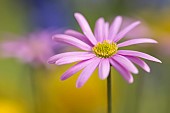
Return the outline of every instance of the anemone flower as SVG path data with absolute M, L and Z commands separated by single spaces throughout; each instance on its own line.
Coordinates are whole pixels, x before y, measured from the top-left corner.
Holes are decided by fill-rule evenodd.
M 39 65 L 43 65 L 48 66 L 46 65 L 46 61 L 50 56 L 54 55 L 54 50 L 56 47 L 58 45 L 58 49 L 60 46 L 58 44 L 55 44 L 51 39 L 52 33 L 47 31 L 38 31 L 33 33 L 32 33 L 27 36 L 22 36 L 25 38 L 19 38 L 15 40 L 2 42 L 1 44 L 1 48 L 3 57 L 11 57 L 16 58 L 25 63 L 27 63 L 35 66 Z
M 34 112 L 38 113 L 39 106 L 37 106 L 37 95 L 41 93 L 41 94 L 44 92 L 39 92 L 39 90 L 37 90 L 37 84 L 35 83 L 37 80 L 37 72 L 36 72 L 39 67 L 42 69 L 42 67 L 44 68 L 43 71 L 45 72 L 49 65 L 47 65 L 46 61 L 50 56 L 54 55 L 55 49 L 58 49 L 58 51 L 61 51 L 60 46 L 61 48 L 61 43 L 60 45 L 53 42 L 51 38 L 52 34 L 52 32 L 50 31 L 38 31 L 22 37 L 15 40 L 2 42 L 0 46 L 0 49 L 1 47 L 3 57 L 14 58 L 15 58 L 21 61 L 24 65 L 26 69 L 30 69 L 28 70 L 30 71 L 28 75 L 30 80 L 30 87 L 32 91 L 31 92 L 33 99 L 33 104 L 32 102 Z M 23 74 L 24 76 L 25 74 L 25 70 Z M 28 78 L 26 76 L 26 82 Z M 40 96 L 38 100 L 41 100 Z M 12 37 L 14 37 L 13 35 Z M 47 74 L 46 72 L 45 74 Z
M 23 39 L 20 40 L 6 41 L 2 43 L 1 44 L 1 49 L 2 55 L 3 57 L 12 58 L 10 57 L 16 58 L 23 62 L 31 62 L 32 58 L 32 56 L 30 56 L 31 52 L 27 45 L 26 41 Z
M 155 40 L 146 38 L 137 39 L 133 39 L 129 40 L 119 43 L 118 42 L 126 36 L 125 35 L 141 23 L 138 21 L 132 23 L 120 31 L 119 30 L 121 26 L 122 22 L 122 18 L 121 16 L 117 16 L 114 20 L 110 26 L 108 22 L 105 22 L 103 18 L 99 18 L 96 22 L 94 31 L 94 35 L 87 21 L 83 15 L 79 13 L 75 13 L 74 15 L 83 33 L 83 34 L 74 30 L 68 30 L 63 34 L 57 34 L 53 36 L 53 40 L 57 42 L 60 42 L 68 44 L 72 46 L 74 46 L 84 51 L 81 51 L 69 52 L 58 54 L 49 58 L 48 63 L 53 64 L 60 65 L 67 64 L 79 61 L 79 62 L 69 69 L 61 76 L 61 80 L 64 80 L 70 77 L 82 69 L 84 69 L 83 70 L 78 79 L 75 86 L 79 88 L 82 87 L 92 74 L 94 70 L 98 67 L 99 69 L 99 76 L 102 80 L 103 79 L 107 78 L 109 74 L 111 66 L 113 66 L 123 77 L 128 83 L 133 83 L 133 78 L 132 73 L 137 75 L 138 71 L 138 70 L 134 64 L 138 65 L 147 72 L 151 72 L 149 67 L 141 58 L 161 63 L 162 62 L 158 59 L 152 56 L 145 53 L 131 50 L 123 50 L 119 49 L 122 47 L 143 43 L 158 43 Z

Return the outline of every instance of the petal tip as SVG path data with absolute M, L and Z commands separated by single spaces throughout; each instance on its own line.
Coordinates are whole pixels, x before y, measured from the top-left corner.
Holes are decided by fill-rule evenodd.
M 158 43 L 158 41 L 154 40 L 154 43 Z
M 62 81 L 66 80 L 67 79 L 63 76 L 61 76 L 60 79 Z
M 55 40 L 57 36 L 58 35 L 53 35 L 52 38 L 52 40 Z
M 75 19 L 77 16 L 82 16 L 82 14 L 78 12 L 74 13 L 74 15 Z
M 159 63 L 161 63 L 163 62 L 159 60 Z
M 49 61 L 46 62 L 49 64 L 54 64 L 54 62 L 49 60 Z
M 76 84 L 76 88 L 80 88 L 84 85 L 83 84 L 79 82 L 79 83 Z
M 142 22 L 140 21 L 136 21 L 136 24 L 140 24 Z
M 48 64 L 54 64 L 55 63 L 50 57 L 47 61 Z
M 56 60 L 54 64 L 58 65 L 62 65 L 62 62 L 59 60 L 57 60 L 57 62 Z
M 157 43 L 159 42 L 153 39 L 147 38 L 145 38 L 151 41 L 153 43 Z
M 134 82 L 133 76 L 132 78 L 128 80 L 128 83 L 131 84 Z
M 144 70 L 149 73 L 150 73 L 150 68 Z
M 100 21 L 104 21 L 104 18 L 102 17 L 99 18 Z
M 154 60 L 159 63 L 162 63 L 162 61 L 158 59 Z
M 149 66 L 148 67 L 147 63 L 143 69 L 147 72 L 150 73 L 151 70 Z
M 122 20 L 122 16 L 118 15 L 120 16 L 116 16 L 117 19 Z
M 136 74 L 140 73 L 139 72 L 136 68 L 133 73 Z

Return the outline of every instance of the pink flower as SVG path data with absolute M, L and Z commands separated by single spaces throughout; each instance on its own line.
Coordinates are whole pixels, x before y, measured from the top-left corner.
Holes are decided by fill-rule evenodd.
M 20 40 L 6 41 L 2 43 L 1 44 L 2 56 L 5 57 L 9 58 L 11 57 L 16 58 L 22 61 L 23 62 L 27 62 L 27 63 L 32 61 L 33 58 L 32 57 L 30 48 L 28 46 L 27 41 L 23 39 L 18 39 Z
M 8 41 L 1 43 L 1 47 L 3 56 L 8 57 L 13 57 L 18 59 L 25 63 L 28 63 L 32 65 L 39 65 L 41 64 L 46 65 L 46 62 L 49 57 L 55 54 L 54 53 L 55 46 L 57 46 L 57 44 L 54 45 L 53 41 L 51 39 L 52 34 L 51 32 L 43 31 L 38 31 L 40 32 L 35 32 L 28 35 L 29 36 L 24 36 L 24 38 L 17 39 L 12 41 Z
M 69 69 L 61 76 L 61 80 L 64 80 L 70 77 L 74 74 L 82 69 L 84 69 L 83 70 L 78 79 L 76 85 L 77 88 L 82 87 L 92 74 L 94 70 L 98 67 L 99 69 L 99 76 L 102 80 L 108 77 L 110 69 L 110 66 L 113 66 L 124 78 L 128 83 L 132 83 L 133 81 L 133 77 L 131 73 L 136 74 L 138 73 L 138 69 L 136 67 L 133 63 L 137 64 L 138 65 L 143 69 L 148 72 L 150 72 L 150 68 L 149 67 L 144 61 L 139 58 L 141 58 L 161 63 L 161 61 L 154 57 L 145 53 L 129 50 L 120 50 L 121 47 L 123 47 L 136 44 L 145 43 L 157 43 L 157 41 L 150 39 L 145 38 L 128 40 L 118 44 L 119 40 L 120 40 L 126 36 L 126 34 L 136 27 L 136 26 L 140 24 L 140 22 L 138 21 L 134 22 L 120 31 L 119 30 L 121 26 L 122 21 L 122 17 L 119 16 L 118 15 L 110 26 L 108 22 L 105 22 L 103 18 L 99 18 L 96 22 L 95 28 L 94 31 L 94 35 L 87 21 L 84 17 L 84 16 L 79 13 L 75 13 L 75 17 L 83 32 L 83 34 L 80 33 L 74 30 L 68 30 L 63 34 L 57 34 L 53 36 L 53 40 L 58 42 L 62 42 L 78 48 L 85 51 L 68 52 L 59 54 L 58 54 L 50 58 L 49 57 L 48 63 L 53 64 L 60 65 L 67 64 L 79 61 L 78 63 Z

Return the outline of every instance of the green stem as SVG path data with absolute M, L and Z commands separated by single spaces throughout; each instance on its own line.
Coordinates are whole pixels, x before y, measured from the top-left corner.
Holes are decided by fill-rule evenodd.
M 112 113 L 112 100 L 111 87 L 111 71 L 110 69 L 109 75 L 107 79 L 107 108 L 108 106 L 107 110 L 108 108 L 108 113 Z
M 33 104 L 32 108 L 33 106 L 33 111 L 34 113 L 38 113 L 38 111 L 37 106 L 38 108 L 37 103 L 37 96 L 36 92 L 37 94 L 36 90 L 37 92 L 36 87 L 36 75 L 34 67 L 33 67 L 29 65 L 29 69 L 30 73 L 29 71 L 30 83 L 31 87 L 32 99 L 32 106 Z

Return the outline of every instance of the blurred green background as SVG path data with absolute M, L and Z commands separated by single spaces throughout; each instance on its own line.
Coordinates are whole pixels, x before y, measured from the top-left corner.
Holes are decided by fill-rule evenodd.
M 151 67 L 151 73 L 147 73 L 140 69 L 139 75 L 134 75 L 135 80 L 134 84 L 128 85 L 123 79 L 113 68 L 112 73 L 113 113 L 170 113 L 170 49 L 170 1 L 168 0 L 0 0 L 0 41 L 2 42 L 7 39 L 6 34 L 14 34 L 20 36 L 34 31 L 38 29 L 47 29 L 51 28 L 55 29 L 68 28 L 80 29 L 73 16 L 74 12 L 82 12 L 88 20 L 92 28 L 93 28 L 97 18 L 102 16 L 110 22 L 116 15 L 121 15 L 130 20 L 140 20 L 143 22 L 140 30 L 135 34 L 136 38 L 144 37 L 156 39 L 159 43 L 155 45 L 146 45 L 129 47 L 132 49 L 139 50 L 150 54 L 160 59 L 164 63 L 160 64 L 151 62 L 147 62 Z M 60 76 L 72 65 L 56 66 L 50 66 L 50 68 L 46 69 L 42 67 L 31 68 L 27 64 L 19 62 L 17 59 L 11 58 L 0 58 L 0 113 L 106 113 L 107 108 L 106 86 L 106 80 L 103 81 L 99 79 L 96 71 L 85 85 L 85 86 L 79 89 L 74 86 L 79 73 L 64 82 L 60 81 Z

